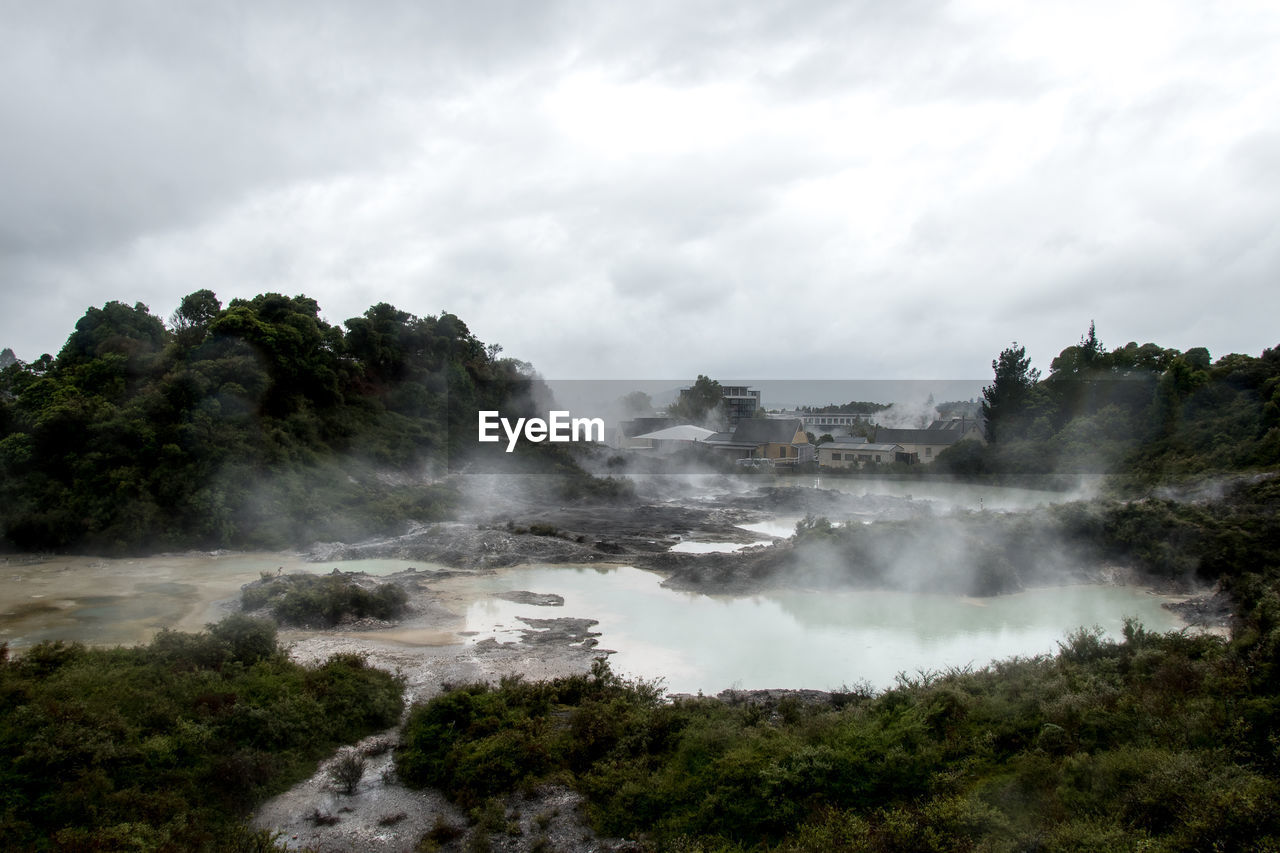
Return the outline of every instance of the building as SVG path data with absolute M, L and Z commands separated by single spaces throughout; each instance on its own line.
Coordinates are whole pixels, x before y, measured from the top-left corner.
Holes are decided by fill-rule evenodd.
M 760 392 L 747 386 L 719 385 L 720 397 L 719 412 L 723 413 L 728 430 L 732 431 L 741 421 L 753 418 L 760 407 Z M 690 387 L 681 389 L 679 393 L 679 404 L 685 404 L 687 400 L 693 402 L 693 411 L 698 411 L 710 402 L 703 396 L 708 392 L 706 387 L 696 384 Z
M 649 449 L 660 455 L 687 449 L 695 444 L 701 443 L 714 434 L 711 430 L 692 425 L 679 425 L 632 437 L 629 440 L 631 449 Z
M 864 467 L 869 464 L 882 464 L 898 461 L 899 455 L 905 451 L 901 445 L 893 443 L 871 443 L 864 439 L 839 439 L 819 445 L 817 449 L 817 460 L 820 468 L 835 469 L 847 469 Z
M 647 448 L 653 446 L 648 441 L 635 441 L 635 437 L 654 432 L 673 426 L 675 422 L 672 418 L 660 416 L 650 417 L 639 417 L 621 422 L 615 431 L 611 445 L 619 449 L 640 448 Z
M 721 386 L 722 397 L 724 404 L 728 427 L 732 431 L 742 421 L 754 418 L 755 414 L 760 407 L 760 392 L 747 386 Z
M 740 421 L 732 432 L 717 433 L 705 439 L 703 444 L 725 453 L 734 459 L 757 459 L 768 460 L 777 465 L 791 465 L 814 460 L 814 447 L 809 441 L 800 418 L 752 418 Z
M 944 450 L 962 440 L 983 440 L 979 421 L 967 418 L 954 418 L 947 421 L 934 421 L 929 427 L 922 429 L 899 429 L 877 428 L 874 437 L 876 443 L 894 443 L 902 446 L 902 460 L 911 463 L 930 463 Z
M 868 417 L 860 414 L 842 413 L 827 413 L 819 414 L 809 413 L 799 414 L 807 431 L 812 432 L 816 435 L 827 434 L 848 434 L 853 427 L 868 423 Z

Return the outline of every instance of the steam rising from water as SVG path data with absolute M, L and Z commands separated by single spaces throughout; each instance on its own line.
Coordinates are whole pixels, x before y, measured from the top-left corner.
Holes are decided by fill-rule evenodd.
M 676 692 L 714 692 L 728 688 L 833 688 L 865 681 L 880 689 L 891 685 L 899 672 L 985 665 L 991 659 L 1049 653 L 1076 627 L 1098 625 L 1117 637 L 1127 616 L 1137 617 L 1152 631 L 1178 628 L 1178 620 L 1160 605 L 1166 598 L 1127 587 L 1083 586 L 1039 590 L 980 600 L 945 595 L 880 591 L 809 592 L 783 589 L 746 597 L 708 596 L 664 589 L 655 575 L 624 567 L 606 571 L 578 568 L 530 567 L 491 576 L 451 580 L 450 586 L 467 585 L 492 593 L 516 588 L 563 594 L 564 607 L 540 608 L 489 598 L 480 599 L 467 611 L 468 630 L 476 631 L 475 642 L 492 636 L 500 642 L 515 640 L 521 627 L 519 617 L 591 617 L 599 620 L 600 648 L 617 650 L 611 661 L 616 671 L 647 678 L 664 678 L 667 689 Z

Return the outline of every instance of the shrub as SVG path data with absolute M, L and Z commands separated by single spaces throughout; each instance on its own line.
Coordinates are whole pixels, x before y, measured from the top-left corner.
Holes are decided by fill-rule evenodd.
M 49 643 L 16 660 L 0 662 L 0 830 L 6 849 L 179 850 L 274 850 L 271 836 L 246 831 L 239 819 L 261 799 L 308 775 L 323 754 L 397 721 L 403 682 L 359 661 L 340 659 L 311 670 L 288 661 L 276 646 L 274 625 L 242 616 L 229 618 L 196 635 L 162 631 L 150 645 L 131 649 L 93 649 Z
M 411 710 L 396 761 L 403 779 L 442 788 L 466 808 L 554 779 L 583 793 L 592 824 L 602 833 L 640 838 L 656 850 L 815 850 L 1210 849 L 1221 840 L 1227 849 L 1277 849 L 1279 789 L 1266 757 L 1274 753 L 1275 702 L 1245 693 L 1239 658 L 1252 650 L 1213 637 L 1153 634 L 1131 623 L 1118 644 L 1086 628 L 1066 639 L 1056 658 L 1014 659 L 975 671 L 959 669 L 907 678 L 885 694 L 813 705 L 778 701 L 775 712 L 750 712 L 751 705 L 698 698 L 664 704 L 646 687 L 619 678 L 600 662 L 589 675 L 532 685 L 516 679 L 455 689 Z
M 347 619 L 372 618 L 386 620 L 395 618 L 403 613 L 409 597 L 403 588 L 393 583 L 378 584 L 369 590 L 352 577 L 336 574 L 320 576 L 302 573 L 270 577 L 245 586 L 241 594 L 241 606 L 248 611 L 270 606 L 273 617 L 280 623 L 305 627 L 331 627 Z
M 366 767 L 366 760 L 357 750 L 350 748 L 344 748 L 332 762 L 328 770 L 328 776 L 332 784 L 343 793 L 349 795 L 353 794 L 356 788 L 363 777 Z

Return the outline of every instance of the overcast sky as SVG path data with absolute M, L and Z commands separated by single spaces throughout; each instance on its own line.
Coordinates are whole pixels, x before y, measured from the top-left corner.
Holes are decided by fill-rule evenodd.
M 26 361 L 59 349 L 87 306 L 140 301 L 166 319 L 184 294 L 209 287 L 224 301 L 270 291 L 313 296 L 336 324 L 383 300 L 414 314 L 457 313 L 478 337 L 554 378 L 729 377 L 794 378 L 983 378 L 999 349 L 1018 339 L 1041 369 L 1095 320 L 1103 344 L 1144 343 L 1255 354 L 1280 342 L 1280 8 L 1275 2 L 970 2 L 811 0 L 611 3 L 501 2 L 0 2 L 0 342 Z

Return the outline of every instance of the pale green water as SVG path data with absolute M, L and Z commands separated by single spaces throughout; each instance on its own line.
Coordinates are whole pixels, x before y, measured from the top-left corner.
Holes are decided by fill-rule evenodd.
M 630 568 L 610 569 L 527 567 L 464 581 L 489 594 L 516 589 L 561 594 L 564 607 L 537 607 L 488 598 L 473 604 L 466 613 L 467 629 L 478 632 L 472 642 L 491 636 L 507 642 L 519 637 L 517 618 L 585 617 L 599 620 L 600 648 L 617 650 L 611 659 L 615 671 L 646 678 L 663 678 L 668 691 L 713 693 L 726 688 L 834 688 L 866 680 L 879 689 L 891 685 L 899 672 L 984 665 L 994 659 L 1049 653 L 1075 628 L 1099 625 L 1111 636 L 1118 636 L 1126 616 L 1136 618 L 1150 629 L 1162 631 L 1182 627 L 1179 620 L 1161 604 L 1168 599 L 1137 588 L 1089 585 L 1038 590 L 985 599 L 880 591 L 817 592 L 779 591 L 739 599 L 663 589 L 657 575 Z
M 878 688 L 890 685 L 898 672 L 984 664 L 995 658 L 1051 652 L 1071 629 L 1098 624 L 1114 636 L 1129 615 L 1156 631 L 1180 627 L 1177 619 L 1160 605 L 1166 599 L 1132 587 L 1077 586 L 982 599 L 878 591 L 834 592 L 781 591 L 739 598 L 673 591 L 661 587 L 659 576 L 632 568 L 519 567 L 492 575 L 462 576 L 432 585 L 465 601 L 478 599 L 466 609 L 466 627 L 475 636 L 456 635 L 459 644 L 493 636 L 504 642 L 520 638 L 518 616 L 538 618 L 569 616 L 599 619 L 600 647 L 616 650 L 614 669 L 636 677 L 663 678 L 669 690 L 715 692 L 725 688 L 793 687 L 832 688 L 865 680 Z M 99 646 L 145 642 L 162 626 L 195 631 L 228 612 L 216 602 L 236 596 L 240 585 L 274 570 L 324 573 L 336 568 L 382 575 L 428 564 L 396 560 L 370 560 L 331 564 L 304 563 L 293 557 L 270 553 L 217 556 L 189 555 L 126 560 L 67 558 L 32 564 L 0 564 L 0 638 L 17 650 L 45 639 L 76 640 Z M 489 598 L 493 593 L 520 589 L 563 595 L 564 607 L 538 607 Z

